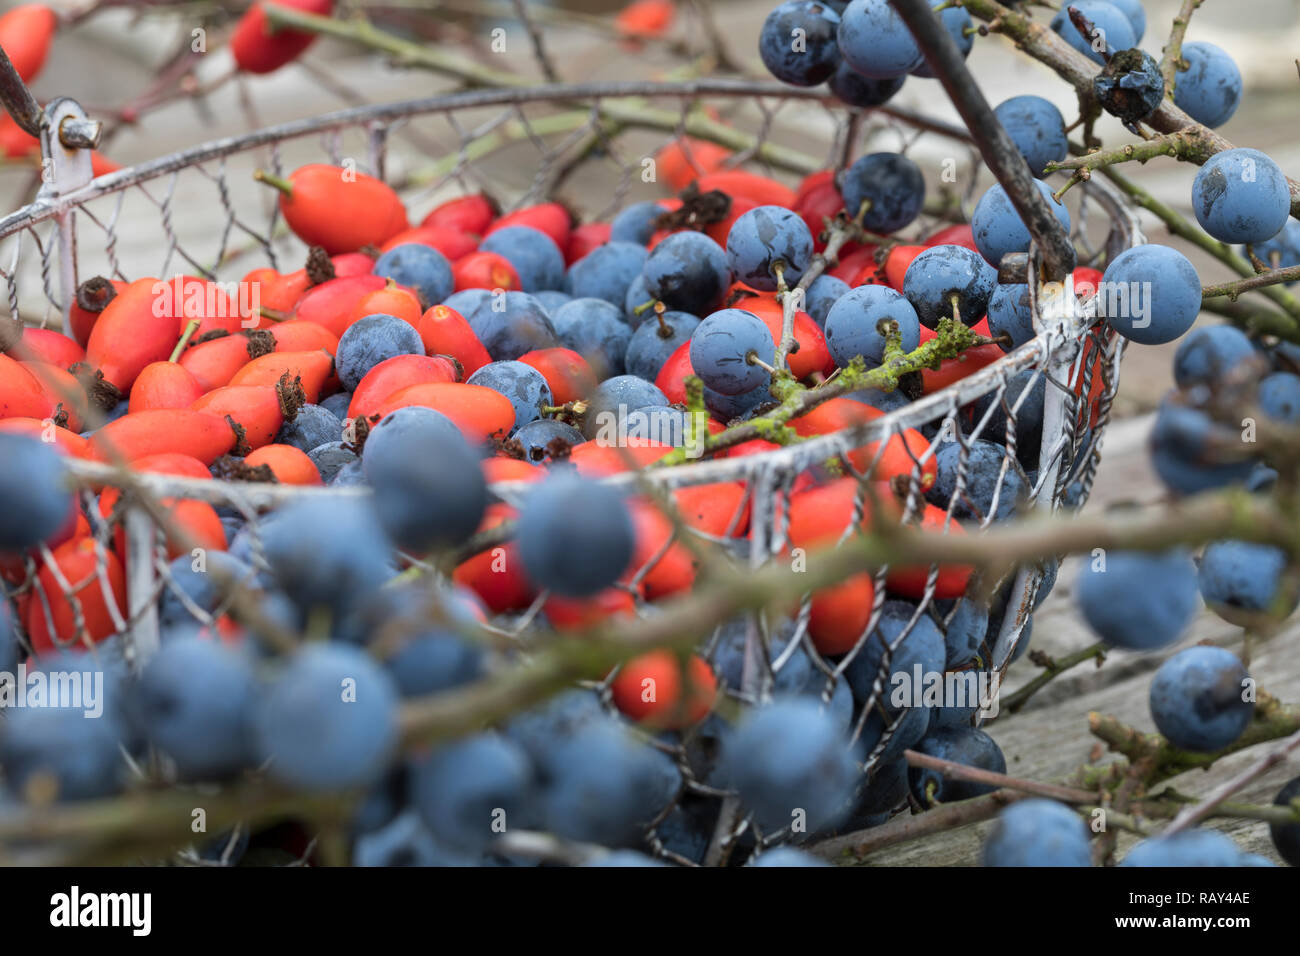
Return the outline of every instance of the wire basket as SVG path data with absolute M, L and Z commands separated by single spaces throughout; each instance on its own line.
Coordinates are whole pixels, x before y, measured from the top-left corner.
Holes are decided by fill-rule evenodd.
M 82 280 L 95 275 L 127 280 L 182 271 L 218 279 L 237 278 L 256 266 L 301 263 L 307 250 L 284 227 L 271 191 L 250 179 L 256 167 L 281 173 L 306 161 L 350 165 L 398 187 L 414 217 L 450 196 L 487 189 L 509 208 L 560 197 L 589 218 L 605 217 L 630 201 L 671 195 L 646 172 L 661 146 L 679 143 L 688 159 L 702 141 L 720 142 L 733 152 L 728 162 L 792 180 L 874 150 L 903 151 L 933 170 L 952 160 L 964 188 L 944 188 L 906 235 L 927 236 L 940 215 L 964 219 L 982 181 L 980 157 L 963 130 L 894 109 L 846 110 L 820 93 L 759 83 L 711 81 L 680 84 L 629 83 L 471 92 L 334 113 L 209 143 L 91 180 L 87 153 L 44 139 L 49 174 L 36 201 L 0 220 L 0 274 L 10 312 L 31 324 L 60 325 Z M 938 503 L 947 530 L 966 500 L 967 457 L 975 439 L 991 438 L 1005 449 L 994 502 L 1024 487 L 1018 510 L 1078 508 L 1088 497 L 1118 382 L 1123 341 L 1095 322 L 1092 301 L 1065 295 L 1049 304 L 1033 299 L 1037 337 L 984 368 L 874 421 L 762 454 L 723 458 L 609 478 L 633 492 L 743 481 L 749 530 L 725 540 L 733 560 L 757 567 L 788 554 L 790 502 L 799 474 L 832 462 L 859 479 L 855 515 L 868 504 L 870 466 L 852 452 L 916 428 L 935 442 L 918 457 L 907 442 L 912 472 L 896 485 L 904 523 L 917 522 L 927 505 L 922 469 L 944 439 L 959 442 L 957 482 L 950 499 Z M 259 555 L 259 528 L 268 510 L 297 497 L 316 494 L 366 495 L 365 489 L 313 489 L 268 484 L 122 474 L 102 465 L 73 461 L 97 553 L 93 571 L 77 582 L 60 575 L 44 548 L 7 576 L 7 598 L 71 606 L 76 624 L 57 644 L 88 644 L 80 610 L 87 599 L 107 604 L 115 633 L 96 652 L 117 654 L 137 669 L 159 644 L 159 604 L 165 601 L 212 626 L 231 602 L 204 608 L 174 584 L 164 534 L 144 500 L 178 496 L 208 501 L 244 524 Z M 820 656 L 808 635 L 809 602 L 806 597 L 791 626 L 775 627 L 757 615 L 744 622 L 745 676 L 727 691 L 744 702 L 765 698 L 796 654 L 806 654 L 824 680 L 823 699 L 830 702 L 880 620 L 890 569 L 876 571 L 872 614 L 853 650 L 837 659 Z M 1143 239 L 1131 209 L 1098 177 L 1071 190 L 1073 237 L 1081 265 L 1106 261 Z M 980 667 L 1000 679 L 1020 650 L 1044 573 L 1055 573 L 1046 565 L 1021 566 L 1003 586 L 1007 610 L 980 652 Z M 697 734 L 707 734 L 707 725 L 665 745 L 678 758 L 686 796 L 725 801 L 711 863 L 724 858 L 746 830 L 744 817 L 698 767 Z M 935 599 L 939 568 L 927 569 L 911 623 L 884 649 L 868 700 L 858 702 L 851 732 L 860 736 L 885 693 L 893 653 L 923 615 L 945 624 L 955 611 Z M 538 622 L 544 594 L 525 611 L 493 622 L 507 640 L 517 640 Z M 124 506 L 101 518 L 93 490 L 122 483 Z M 862 767 L 870 775 L 902 717 L 887 720 Z M 1041 431 L 1020 424 L 1041 381 Z M 500 500 L 518 505 L 527 487 L 517 483 L 492 488 Z M 115 535 L 125 534 L 124 581 L 113 568 Z M 65 99 L 49 106 L 51 116 L 84 115 Z M 715 662 L 729 638 L 721 629 L 706 645 Z M 993 514 L 961 518 L 968 533 L 991 523 Z M 786 839 L 784 832 L 752 834 L 759 848 Z M 679 862 L 692 862 L 665 848 L 652 829 L 650 846 Z M 1032 376 L 1018 394 L 1007 387 L 1019 372 Z

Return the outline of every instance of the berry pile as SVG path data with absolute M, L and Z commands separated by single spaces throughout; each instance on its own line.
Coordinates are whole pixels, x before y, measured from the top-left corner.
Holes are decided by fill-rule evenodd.
M 635 725 L 679 749 L 698 778 L 735 788 L 766 829 L 782 829 L 798 811 L 816 835 L 888 812 L 906 791 L 901 751 L 910 746 L 1001 767 L 996 744 L 969 725 L 974 710 L 873 705 L 864 734 L 852 740 L 854 714 L 868 704 L 881 659 L 869 641 L 823 711 L 818 699 L 829 686 L 817 668 L 854 649 L 870 621 L 875 575 L 865 572 L 811 595 L 810 643 L 776 672 L 777 705 L 740 720 L 714 712 L 720 695 L 743 693 L 746 620 L 739 618 L 686 654 L 654 649 L 617 669 L 606 697 L 576 691 L 487 733 L 411 759 L 396 735 L 401 701 L 470 684 L 503 662 L 483 626 L 540 605 L 540 621 L 561 632 L 591 628 L 692 591 L 702 568 L 654 501 L 597 482 L 703 442 L 775 405 L 774 376 L 807 386 L 885 361 L 889 320 L 897 324 L 904 353 L 935 339 L 941 321 L 955 317 L 982 333 L 994 278 L 968 227 L 943 228 L 921 243 L 856 244 L 811 287 L 783 368 L 775 368 L 786 297 L 825 245 L 826 220 L 812 230 L 813 210 L 867 205 L 877 225 L 903 229 L 919 217 L 925 183 L 906 157 L 874 153 L 853 165 L 837 185 L 829 172 L 809 176 L 786 206 L 766 201 L 784 187 L 753 173 L 733 173 L 720 197 L 731 220 L 699 231 L 671 224 L 678 199 L 630 207 L 608 224 L 576 225 L 568 209 L 550 202 L 503 214 L 482 194 L 446 201 L 413 226 L 401 201 L 380 181 L 307 165 L 274 185 L 287 222 L 313 250 L 304 269 L 247 273 L 260 305 L 246 311 L 203 279 L 86 283 L 70 335 L 28 328 L 3 362 L 2 481 L 16 503 L 0 524 L 23 640 L 5 651 L 38 663 L 86 652 L 120 656 L 128 561 L 116 489 L 73 498 L 62 482 L 63 456 L 126 464 L 139 473 L 374 489 L 373 497 L 308 496 L 257 518 L 195 499 L 167 499 L 169 584 L 159 602 L 164 648 L 140 674 L 117 673 L 117 722 L 94 739 L 98 763 L 64 767 L 55 730 L 7 729 L 0 759 L 15 794 L 32 774 L 51 773 L 60 800 L 117 793 L 125 782 L 111 749 L 153 746 L 173 759 L 183 779 L 224 779 L 264 763 L 272 780 L 303 789 L 372 788 L 381 807 L 355 824 L 358 860 L 484 858 L 493 810 L 571 838 L 647 850 L 643 827 L 678 801 L 651 834 L 667 852 L 699 862 L 718 807 L 685 787 L 681 766 L 628 731 Z M 876 484 L 886 521 L 904 514 L 891 481 L 919 482 L 923 527 L 941 530 L 959 468 L 968 484 L 948 534 L 1012 515 L 1028 488 L 1016 471 L 1000 478 L 1006 427 L 978 441 L 966 466 L 917 429 L 850 453 Z M 879 634 L 901 644 L 891 669 L 988 663 L 1010 586 L 990 606 L 965 599 L 971 568 L 939 566 L 936 607 L 926 604 L 926 568 L 892 567 Z M 822 403 L 790 422 L 795 439 L 858 425 L 989 364 L 1009 346 L 992 345 L 919 375 L 906 389 L 864 391 Z M 819 467 L 802 475 L 790 500 L 790 547 L 831 546 L 853 522 L 858 481 Z M 742 541 L 751 520 L 744 481 L 682 487 L 671 498 L 686 529 Z M 511 529 L 498 547 L 463 553 L 443 588 L 407 582 L 414 559 L 455 555 L 475 534 Z M 332 640 L 258 667 L 272 649 L 260 616 L 292 634 L 328 633 Z M 261 615 L 250 617 L 208 571 L 191 568 L 194 546 L 223 577 L 253 589 Z M 858 768 L 899 716 L 874 785 L 860 795 Z M 762 453 L 777 445 L 757 439 L 710 453 L 719 458 Z M 687 394 L 697 375 L 706 411 L 692 415 Z M 489 493 L 494 481 L 528 489 L 505 500 Z M 357 707 L 328 689 L 354 681 Z M 918 800 L 940 799 L 917 780 Z M 59 581 L 87 582 L 67 595 Z

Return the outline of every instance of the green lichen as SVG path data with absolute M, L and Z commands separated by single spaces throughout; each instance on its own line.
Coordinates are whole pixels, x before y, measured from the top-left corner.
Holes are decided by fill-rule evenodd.
M 776 376 L 771 387 L 772 396 L 780 403 L 776 408 L 710 437 L 704 442 L 704 454 L 748 440 L 761 439 L 785 446 L 802 439 L 787 423 L 792 419 L 807 413 L 826 400 L 864 389 L 875 388 L 888 393 L 898 388 L 903 377 L 927 368 L 936 369 L 943 360 L 955 358 L 982 340 L 970 329 L 954 319 L 941 319 L 934 339 L 907 353 L 902 352 L 901 337 L 896 327 L 887 332 L 884 362 L 876 368 L 867 369 L 861 357 L 857 357 L 831 380 L 813 388 L 804 387 L 787 372 Z M 698 459 L 678 448 L 656 463 L 656 467 L 670 467 Z M 687 380 L 688 398 L 692 388 L 697 388 L 702 399 L 702 382 L 694 377 Z
M 759 438 L 776 444 L 785 445 L 801 440 L 801 436 L 787 425 L 775 418 L 758 417 L 750 421 L 757 433 Z

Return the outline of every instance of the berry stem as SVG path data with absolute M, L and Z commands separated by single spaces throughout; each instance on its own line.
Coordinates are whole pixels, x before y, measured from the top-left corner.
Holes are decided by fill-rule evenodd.
M 746 360 L 748 364 L 758 366 L 764 369 L 774 376 L 779 374 L 776 368 L 760 359 L 756 352 L 750 351 L 746 356 Z
M 1280 266 L 1276 263 L 1271 267 L 1258 258 L 1251 243 L 1244 244 L 1244 251 L 1248 260 L 1257 273 L 1255 274 L 1263 274 L 1267 272 L 1272 268 L 1277 268 Z
M 168 360 L 171 363 L 177 363 L 182 353 L 188 345 L 191 338 L 199 327 L 201 323 L 201 319 L 192 319 L 186 326 L 184 331 Z
M 673 334 L 673 328 L 667 324 L 664 316 L 666 311 L 663 302 L 655 302 L 655 314 L 658 326 L 657 333 L 659 337 L 666 339 L 672 338 Z
M 259 169 L 254 171 L 253 178 L 257 181 L 262 182 L 273 187 L 278 190 L 288 199 L 292 199 L 294 190 L 293 185 L 289 180 L 271 173 Z
M 1088 169 L 1085 168 L 1076 170 L 1074 174 L 1057 190 L 1052 194 L 1055 201 L 1061 202 L 1066 192 L 1075 185 L 1080 182 L 1089 180 L 1091 175 Z
M 827 244 L 821 253 L 815 254 L 796 286 L 793 295 L 787 289 L 781 300 L 783 308 L 782 331 L 777 347 L 773 364 L 780 369 L 786 368 L 786 358 L 794 345 L 793 325 L 797 307 L 809 287 L 831 265 L 837 262 L 840 249 L 861 232 L 862 219 L 870 209 L 870 200 L 863 200 L 855 217 L 846 222 L 842 211 L 830 228 Z M 784 287 L 784 265 L 781 264 L 781 282 Z
M 778 295 L 783 295 L 788 292 L 788 288 L 785 277 L 785 263 L 779 260 L 772 263 L 772 269 L 776 276 L 778 285 L 777 292 Z

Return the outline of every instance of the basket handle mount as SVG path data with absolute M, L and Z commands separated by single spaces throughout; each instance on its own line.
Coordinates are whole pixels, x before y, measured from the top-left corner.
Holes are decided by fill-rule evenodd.
M 40 138 L 42 131 L 49 123 L 48 117 L 14 67 L 6 52 L 0 46 L 0 101 L 19 127 L 30 135 Z M 98 121 L 76 116 L 67 116 L 59 123 L 58 140 L 65 149 L 92 149 L 97 146 L 102 132 L 102 124 Z

